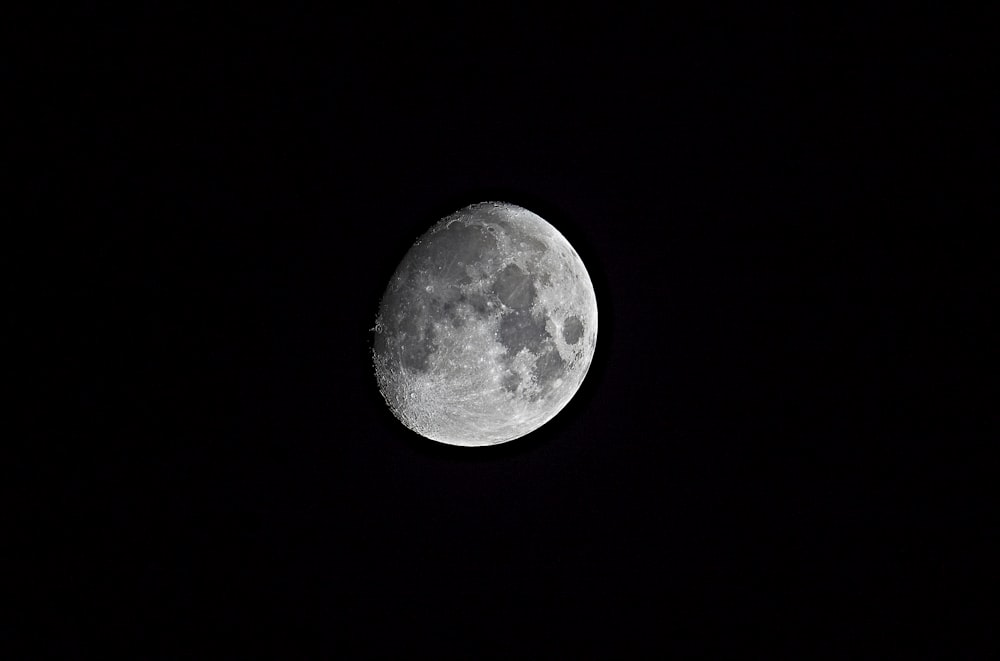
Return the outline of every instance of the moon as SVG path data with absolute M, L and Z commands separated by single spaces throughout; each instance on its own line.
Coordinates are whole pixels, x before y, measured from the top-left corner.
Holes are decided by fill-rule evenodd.
M 440 220 L 415 242 L 396 269 L 379 304 L 372 353 L 379 388 L 392 413 L 409 429 L 433 441 L 460 446 L 485 446 L 503 443 L 527 435 L 553 418 L 575 395 L 589 370 L 596 344 L 599 316 L 592 281 L 579 255 L 556 228 L 531 211 L 510 203 L 488 202 L 471 205 Z

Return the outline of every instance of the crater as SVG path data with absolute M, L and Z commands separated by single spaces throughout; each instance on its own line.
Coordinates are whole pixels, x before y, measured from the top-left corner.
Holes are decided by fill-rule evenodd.
M 562 331 L 563 338 L 567 343 L 571 345 L 575 344 L 579 341 L 583 334 L 584 327 L 580 319 L 575 315 L 569 317 L 564 321 Z
M 510 264 L 498 274 L 494 284 L 494 291 L 500 300 L 506 305 L 512 308 L 519 309 L 529 308 L 534 302 L 536 295 L 535 285 L 530 275 L 524 272 L 521 268 L 514 264 Z
M 545 326 L 545 318 L 537 319 L 527 310 L 515 310 L 507 313 L 500 319 L 498 332 L 500 341 L 508 350 L 508 355 L 513 357 L 522 349 L 526 348 L 531 351 L 537 353 L 543 343 L 549 336 Z

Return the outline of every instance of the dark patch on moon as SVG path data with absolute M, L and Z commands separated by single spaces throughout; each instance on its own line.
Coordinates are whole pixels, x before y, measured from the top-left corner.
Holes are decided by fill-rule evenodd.
M 507 371 L 502 378 L 502 387 L 506 390 L 512 393 L 515 393 L 521 381 L 521 375 L 512 371 Z
M 470 308 L 477 314 L 482 317 L 487 316 L 488 314 L 487 298 L 483 295 L 478 293 L 472 293 L 463 296 L 459 301 L 467 303 Z
M 547 351 L 537 358 L 535 366 L 535 373 L 536 381 L 542 388 L 549 388 L 554 381 L 560 378 L 565 374 L 566 368 L 566 363 L 562 358 L 554 347 L 550 345 Z
M 523 250 L 536 253 L 544 253 L 547 249 L 546 244 L 540 240 L 524 233 L 518 232 L 515 237 L 515 248 L 519 250 Z
M 515 232 L 511 237 L 511 247 L 517 253 L 524 256 L 525 264 L 531 269 L 535 268 L 548 249 L 546 244 L 540 240 L 521 232 Z
M 548 338 L 548 333 L 545 327 L 545 318 L 536 318 L 527 310 L 514 310 L 504 314 L 499 323 L 499 339 L 501 344 L 507 348 L 509 357 L 516 356 L 519 351 L 524 348 L 537 353 L 544 340 Z
M 507 220 L 502 218 L 493 218 L 488 221 L 495 226 L 499 227 L 501 231 L 510 236 L 512 232 L 512 227 L 511 223 Z
M 529 308 L 534 302 L 536 295 L 535 285 L 531 277 L 515 264 L 508 264 L 498 275 L 494 284 L 494 291 L 501 302 L 512 308 L 519 309 Z
M 453 300 L 446 300 L 442 306 L 442 311 L 444 315 L 451 323 L 454 328 L 459 328 L 463 326 L 466 321 L 460 313 L 459 301 Z
M 428 368 L 428 360 L 433 350 L 433 329 L 426 321 L 427 302 L 419 296 L 415 286 L 408 281 L 400 289 L 388 294 L 383 302 L 383 330 L 375 337 L 375 350 L 383 355 L 388 355 L 392 350 L 398 351 L 401 365 L 412 370 L 423 371 Z
M 416 329 L 416 333 L 407 333 L 401 343 L 401 361 L 404 367 L 417 372 L 426 372 L 429 368 L 429 360 L 435 349 L 434 344 L 434 329 L 432 324 L 428 323 L 421 329 Z
M 563 339 L 570 345 L 577 343 L 583 335 L 584 326 L 580 319 L 575 315 L 567 318 L 564 323 L 562 331 Z
M 440 319 L 445 316 L 446 312 L 445 311 L 448 301 L 449 296 L 444 296 L 429 294 L 422 295 L 426 299 L 425 303 L 429 317 Z
M 455 329 L 463 327 L 470 318 L 475 317 L 485 319 L 490 315 L 486 297 L 478 293 L 462 293 L 456 290 L 455 294 L 449 297 L 449 300 L 444 301 L 440 308 L 442 315 L 447 318 Z
M 480 264 L 487 255 L 496 250 L 496 240 L 479 226 L 467 226 L 460 222 L 456 222 L 448 227 L 428 236 L 424 246 L 417 246 L 417 250 L 426 254 L 426 266 L 437 281 L 459 285 L 471 283 L 471 279 L 466 271 L 466 265 Z

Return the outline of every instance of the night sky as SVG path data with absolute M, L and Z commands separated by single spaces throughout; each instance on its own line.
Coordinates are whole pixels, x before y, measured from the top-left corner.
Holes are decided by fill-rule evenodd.
M 47 627 L 30 645 L 71 658 L 120 652 L 131 658 L 300 658 L 427 654 L 471 658 L 629 658 L 645 652 L 703 658 L 760 648 L 775 658 L 856 658 L 859 649 L 885 657 L 902 643 L 948 640 L 955 658 L 973 658 L 994 643 L 996 573 L 973 570 L 996 537 L 997 515 L 987 506 L 986 395 L 969 377 L 985 356 L 964 330 L 987 329 L 980 285 L 994 266 L 964 255 L 982 240 L 946 221 L 968 217 L 957 153 L 976 141 L 962 105 L 977 83 L 978 41 L 945 48 L 956 26 L 921 17 L 625 10 L 410 12 L 384 2 L 363 12 L 202 13 L 155 6 L 106 17 L 85 11 L 50 17 L 24 56 L 39 72 L 25 77 L 31 159 L 16 168 L 42 255 L 14 284 L 38 314 L 20 317 L 12 338 L 37 360 L 23 386 L 34 402 L 18 412 L 32 424 L 27 459 L 12 464 L 25 483 L 15 511 L 46 570 L 17 572 L 22 597 L 12 631 L 41 615 Z M 509 201 L 538 213 L 563 233 L 582 257 L 594 282 L 601 319 L 596 355 L 579 393 L 555 419 L 527 437 L 493 448 L 452 448 L 420 438 L 393 418 L 377 390 L 370 352 L 378 299 L 407 248 L 438 219 L 470 203 Z M 992 592 L 992 611 L 972 605 Z

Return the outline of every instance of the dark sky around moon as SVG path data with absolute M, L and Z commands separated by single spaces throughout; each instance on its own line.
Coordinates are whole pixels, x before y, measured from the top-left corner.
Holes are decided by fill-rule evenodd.
M 566 15 L 408 16 L 381 4 L 369 14 L 208 15 L 149 5 L 116 16 L 53 16 L 25 52 L 23 135 L 31 142 L 13 176 L 28 200 L 29 226 L 45 230 L 40 253 L 13 286 L 30 310 L 13 325 L 13 343 L 36 362 L 20 383 L 35 403 L 21 410 L 36 432 L 21 445 L 23 522 L 41 537 L 52 593 L 24 584 L 22 620 L 43 612 L 56 629 L 40 646 L 121 648 L 129 657 L 181 655 L 202 638 L 283 651 L 291 639 L 327 651 L 358 645 L 372 653 L 474 642 L 467 657 L 518 654 L 530 640 L 548 657 L 577 644 L 608 657 L 662 644 L 706 653 L 769 641 L 801 659 L 822 644 L 842 659 L 861 636 L 878 634 L 889 603 L 906 603 L 937 623 L 925 594 L 943 590 L 971 651 L 987 631 L 961 610 L 965 592 L 982 584 L 970 568 L 990 529 L 978 424 L 987 402 L 964 378 L 980 354 L 955 330 L 986 325 L 972 283 L 986 280 L 984 262 L 958 258 L 976 235 L 937 230 L 941 216 L 968 217 L 947 192 L 976 189 L 950 169 L 971 116 L 956 111 L 975 89 L 977 40 L 941 49 L 949 24 L 913 17 L 909 30 L 888 16 L 634 15 L 625 9 L 575 10 Z M 371 326 L 384 285 L 414 239 L 439 218 L 467 204 L 493 198 L 520 204 L 554 224 L 580 254 L 594 282 L 602 319 L 597 351 L 584 385 L 562 413 L 528 438 L 473 453 L 423 440 L 395 422 L 379 395 L 370 361 Z

